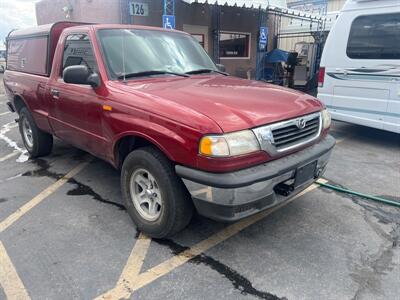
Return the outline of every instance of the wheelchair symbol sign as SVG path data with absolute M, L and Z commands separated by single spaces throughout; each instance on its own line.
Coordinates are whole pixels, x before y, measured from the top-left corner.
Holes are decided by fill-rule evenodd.
M 175 16 L 173 15 L 163 15 L 163 28 L 168 29 L 175 29 Z
M 266 27 L 260 27 L 259 42 L 259 51 L 265 51 L 266 49 L 268 38 L 268 28 Z
M 259 42 L 263 44 L 266 43 L 267 43 L 268 35 L 268 28 L 266 27 L 260 27 L 260 33 Z

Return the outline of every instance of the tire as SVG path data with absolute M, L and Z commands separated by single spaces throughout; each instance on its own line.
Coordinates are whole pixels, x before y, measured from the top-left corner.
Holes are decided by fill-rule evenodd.
M 139 230 L 151 237 L 156 238 L 164 238 L 169 237 L 180 231 L 187 226 L 191 219 L 193 212 L 193 204 L 191 198 L 182 181 L 175 173 L 173 165 L 159 150 L 152 147 L 143 147 L 130 153 L 125 160 L 122 167 L 121 180 L 121 188 L 124 203 L 128 213 Z M 139 204 L 135 199 L 139 199 L 145 203 Z M 151 194 L 155 197 L 147 196 Z
M 29 153 L 31 158 L 33 158 L 47 155 L 51 152 L 53 144 L 53 139 L 52 135 L 45 132 L 41 130 L 37 127 L 31 114 L 26 107 L 22 107 L 19 113 L 19 128 L 20 132 L 24 145 Z

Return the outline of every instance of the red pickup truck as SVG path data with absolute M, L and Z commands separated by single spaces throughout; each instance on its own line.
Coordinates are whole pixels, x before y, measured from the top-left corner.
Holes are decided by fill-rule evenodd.
M 261 82 L 241 79 L 230 76 L 214 63 L 195 39 L 184 32 L 128 25 L 97 25 L 61 22 L 55 24 L 10 32 L 7 41 L 7 65 L 4 80 L 10 110 L 19 114 L 19 126 L 24 145 L 32 157 L 50 154 L 54 136 L 107 161 L 121 170 L 121 186 L 124 205 L 139 230 L 158 238 L 169 236 L 184 228 L 190 220 L 194 209 L 200 214 L 216 220 L 234 221 L 286 201 L 315 181 L 324 171 L 335 141 L 328 133 L 331 118 L 319 100 L 306 94 Z

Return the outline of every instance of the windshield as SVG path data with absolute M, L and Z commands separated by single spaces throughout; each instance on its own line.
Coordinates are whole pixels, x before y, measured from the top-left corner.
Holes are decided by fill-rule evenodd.
M 168 32 L 155 30 L 135 29 L 104 29 L 99 31 L 99 38 L 110 77 L 114 79 L 123 77 L 124 74 L 145 73 L 152 71 L 163 71 L 173 73 L 184 73 L 202 69 L 206 69 L 217 70 L 215 65 L 198 42 L 192 37 L 188 35 L 176 32 Z

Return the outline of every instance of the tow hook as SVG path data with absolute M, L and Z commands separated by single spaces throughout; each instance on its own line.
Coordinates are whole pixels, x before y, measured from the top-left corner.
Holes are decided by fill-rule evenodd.
M 324 172 L 325 166 L 318 168 L 315 174 L 314 178 L 316 179 L 320 177 L 321 177 Z
M 290 195 L 294 190 L 294 186 L 293 185 L 289 185 L 284 183 L 277 184 L 274 188 L 275 193 L 286 197 Z

